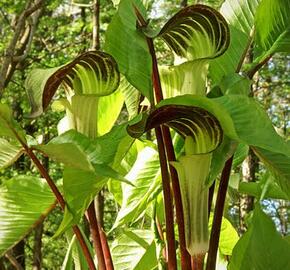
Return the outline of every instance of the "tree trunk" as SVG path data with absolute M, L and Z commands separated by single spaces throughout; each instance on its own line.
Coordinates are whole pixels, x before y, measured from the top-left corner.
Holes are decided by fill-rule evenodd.
M 258 168 L 258 158 L 257 158 L 252 150 L 250 150 L 248 156 L 242 165 L 242 171 L 243 181 L 246 182 L 254 182 L 255 180 L 255 175 Z M 243 234 L 246 230 L 247 229 L 246 220 L 247 215 L 252 209 L 253 211 L 254 202 L 254 198 L 253 196 L 245 195 L 241 195 L 240 198 L 240 203 L 239 207 L 240 213 L 240 234 Z
M 43 223 L 42 223 L 38 225 L 35 230 L 34 242 L 33 255 L 33 264 L 32 269 L 35 270 L 41 270 L 42 268 L 42 250 L 41 252 L 42 244 L 43 225 Z

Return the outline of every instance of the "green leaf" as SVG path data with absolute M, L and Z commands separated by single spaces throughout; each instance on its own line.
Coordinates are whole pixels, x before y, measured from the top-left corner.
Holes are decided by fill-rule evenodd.
M 272 220 L 262 211 L 260 206 L 256 204 L 252 220 L 248 230 L 240 239 L 234 249 L 228 268 L 230 270 L 256 270 L 273 269 L 282 270 L 290 268 L 289 254 L 290 244 L 285 240 L 281 236 L 276 230 L 275 226 Z
M 271 152 L 261 148 L 255 147 L 253 149 L 255 153 L 259 158 L 273 174 L 276 182 L 282 191 L 287 194 L 290 199 L 290 156 L 280 153 Z
M 123 199 L 122 204 L 113 228 L 113 229 L 126 223 L 132 223 L 145 214 L 146 209 L 148 205 L 157 195 L 161 190 L 160 183 L 160 166 L 157 151 L 150 147 L 146 147 L 138 153 L 137 159 L 129 173 L 125 177 L 134 184 L 134 186 L 124 185 L 122 183 Z
M 8 105 L 6 104 L 1 104 L 0 102 L 0 137 L 4 137 L 16 140 L 18 142 L 20 138 L 23 142 L 26 142 L 25 136 L 23 131 L 18 124 L 13 118 L 12 112 Z
M 137 28 L 137 19 L 135 14 L 134 7 L 138 8 L 139 12 L 145 17 L 145 9 L 140 0 L 122 0 L 119 5 L 117 12 L 113 18 L 106 32 L 106 37 L 105 50 L 111 54 L 116 60 L 119 66 L 120 71 L 134 87 L 135 87 L 146 97 L 151 101 L 153 100 L 152 83 L 151 79 L 152 67 L 151 55 L 150 55 L 145 36 L 140 29 Z
M 81 150 L 79 146 L 73 143 L 61 143 L 59 139 L 58 138 L 60 137 L 56 137 L 56 138 L 52 140 L 46 145 L 39 145 L 32 147 L 40 151 L 51 158 L 56 161 L 64 164 L 71 167 L 88 171 L 92 171 L 94 170 L 87 157 L 85 153 Z
M 224 76 L 235 72 L 245 49 L 249 41 L 251 32 L 254 26 L 254 18 L 256 10 L 261 0 L 226 0 L 223 4 L 220 11 L 225 18 L 229 24 L 230 30 L 230 35 L 231 39 L 229 48 L 220 58 L 213 60 L 210 64 L 210 76 L 217 85 Z
M 248 145 L 240 143 L 237 147 L 235 152 L 233 161 L 232 168 L 234 169 L 238 166 L 245 160 L 248 155 L 249 149 Z
M 256 146 L 260 148 L 278 153 L 282 153 L 286 155 L 290 155 L 290 148 L 283 139 L 283 138 L 278 135 L 273 127 L 272 123 L 265 112 L 258 103 L 254 101 L 254 99 L 239 95 L 228 95 L 223 97 L 215 99 L 214 100 L 218 104 L 222 106 L 230 115 L 234 123 L 235 129 L 240 141 L 249 145 Z M 220 122 L 222 126 L 222 122 L 220 121 Z
M 256 29 L 256 39 L 257 45 L 264 50 L 263 56 L 258 57 L 261 59 L 275 52 L 290 52 L 290 27 L 289 23 L 290 19 L 290 0 L 262 0 L 257 10 L 255 19 Z
M 116 122 L 122 109 L 124 102 L 124 97 L 122 92 L 121 89 L 116 91 L 112 94 L 107 96 L 101 97 L 99 99 L 98 109 L 97 126 L 98 135 L 100 136 L 105 134 L 109 132 L 112 128 Z
M 40 115 L 48 106 L 58 88 L 62 85 L 66 88 L 68 96 L 72 95 L 72 91 L 76 94 L 99 96 L 104 96 L 113 93 L 118 87 L 120 78 L 117 64 L 111 56 L 105 53 L 98 51 L 91 51 L 82 54 L 71 62 L 60 67 L 49 69 L 34 69 L 29 75 L 26 80 L 25 85 L 32 109 L 31 116 L 36 117 Z
M 125 99 L 125 102 L 127 110 L 129 115 L 129 119 L 131 119 L 138 114 L 139 104 L 141 96 L 141 93 L 124 78 L 126 77 L 122 77 L 121 79 L 120 86 L 120 91 L 122 92 Z
M 12 141 L 10 142 L 4 139 L 0 138 L 0 169 L 2 169 L 11 165 L 23 154 L 23 150 L 21 146 Z
M 238 233 L 237 232 L 231 223 L 227 218 L 223 217 L 222 216 L 221 230 L 220 234 L 219 247 L 219 253 L 224 256 L 230 256 L 232 255 L 232 251 L 239 239 Z M 213 215 L 211 213 L 209 220 L 209 230 L 212 226 Z
M 0 257 L 8 250 L 16 244 L 22 239 L 46 217 L 55 206 L 55 198 L 50 189 L 44 180 L 30 176 L 25 175 L 15 177 L 9 180 L 4 181 L 0 187 Z
M 229 94 L 244 95 L 248 96 L 250 94 L 251 88 L 251 80 L 243 76 L 236 73 L 231 73 L 233 74 L 226 75 L 222 80 L 220 83 L 220 87 L 223 94 L 225 95 Z
M 154 241 L 154 236 L 152 232 L 148 230 L 134 230 L 130 231 L 124 231 L 121 235 L 116 238 L 112 244 L 112 255 L 114 266 L 116 270 L 151 270 L 156 269 L 157 266 L 156 249 Z

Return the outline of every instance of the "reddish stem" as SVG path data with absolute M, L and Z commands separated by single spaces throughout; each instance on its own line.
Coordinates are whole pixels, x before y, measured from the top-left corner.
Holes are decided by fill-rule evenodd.
M 90 229 L 94 247 L 97 257 L 98 260 L 99 270 L 106 270 L 105 260 L 101 243 L 101 239 L 100 237 L 98 223 L 96 218 L 96 214 L 95 210 L 94 201 L 93 201 L 88 208 L 87 212 L 87 216 L 89 221 Z
M 106 267 L 107 270 L 114 270 L 113 262 L 112 259 L 110 250 L 107 239 L 106 235 L 103 229 L 102 229 L 100 224 L 98 224 L 99 226 L 99 232 L 100 234 L 102 247 L 104 255 Z
M 161 128 L 157 127 L 155 130 L 157 140 L 161 171 L 163 191 L 165 210 L 166 233 L 167 247 L 168 269 L 173 270 L 177 269 L 176 253 L 175 244 L 174 224 L 173 213 L 170 182 L 168 170 L 167 165 L 165 149 L 163 139 Z
M 210 238 L 208 256 L 206 268 L 206 270 L 213 270 L 215 269 L 218 246 L 220 236 L 220 232 L 224 207 L 228 184 L 231 171 L 232 162 L 233 160 L 233 156 L 229 159 L 228 159 L 226 163 L 222 172 L 221 178 L 219 186 L 218 193 L 216 201 L 215 210 L 212 227 Z
M 183 211 L 181 195 L 178 177 L 177 173 L 173 166 L 169 166 L 172 183 L 174 197 L 176 210 L 176 219 L 178 226 L 179 238 L 181 258 L 181 266 L 182 270 L 190 270 L 191 268 L 191 258 L 186 248 L 185 232 Z M 165 126 L 162 127 L 167 156 L 169 161 L 175 161 L 176 159 L 170 133 L 169 128 Z
M 181 196 L 178 178 L 177 172 L 175 170 L 171 165 L 170 168 L 170 175 L 171 175 L 173 191 L 176 209 L 176 217 L 178 226 L 179 234 L 180 245 L 181 257 L 181 264 L 183 270 L 191 270 L 191 265 L 190 256 L 186 249 L 185 237 L 184 226 L 184 221 L 182 205 Z M 152 38 L 146 37 L 147 42 L 148 46 L 152 59 L 152 78 L 156 101 L 157 103 L 163 100 L 163 96 L 160 79 L 157 60 L 154 46 Z M 164 141 L 167 157 L 169 161 L 174 161 L 176 160 L 170 132 L 168 127 L 164 126 L 162 128 L 162 138 Z M 146 23 L 144 19 L 136 7 L 135 6 L 135 10 L 138 20 L 138 22 L 141 27 L 145 27 Z
M 53 181 L 45 168 L 33 152 L 19 136 L 16 131 L 13 130 L 14 133 L 16 137 L 21 144 L 27 154 L 31 159 L 39 171 L 42 177 L 46 180 L 48 184 L 55 196 L 58 202 L 63 210 L 65 209 L 65 202 L 62 195 Z M 72 228 L 79 242 L 82 249 L 90 270 L 96 270 L 96 268 L 94 262 L 81 232 L 77 225 L 73 225 Z

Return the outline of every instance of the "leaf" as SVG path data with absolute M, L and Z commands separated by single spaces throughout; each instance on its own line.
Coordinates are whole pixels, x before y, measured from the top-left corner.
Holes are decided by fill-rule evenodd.
M 229 24 L 231 41 L 228 50 L 224 54 L 224 55 L 214 60 L 210 64 L 210 76 L 215 84 L 218 84 L 224 76 L 235 72 L 237 68 L 238 64 L 249 41 L 251 32 L 254 26 L 254 17 L 258 6 L 261 0 L 226 0 L 223 4 L 220 11 L 225 18 Z
M 145 36 L 137 26 L 137 19 L 135 14 L 134 7 L 138 8 L 144 18 L 145 16 L 145 9 L 140 0 L 122 0 L 118 6 L 118 10 L 107 29 L 106 34 L 105 50 L 115 58 L 119 66 L 120 71 L 132 85 L 142 93 L 149 101 L 153 101 L 152 83 L 151 79 L 152 67 L 151 55 L 150 55 Z
M 219 247 L 219 253 L 223 255 L 224 256 L 230 256 L 232 255 L 232 251 L 239 239 L 238 233 L 237 232 L 231 223 L 227 218 L 223 217 L 222 216 L 221 230 L 220 234 Z M 212 226 L 213 216 L 211 213 L 209 220 L 209 228 L 210 230 Z
M 223 97 L 215 99 L 214 100 L 226 110 L 230 115 L 234 123 L 235 129 L 239 137 L 239 141 L 247 144 L 251 146 L 255 146 L 266 150 L 278 153 L 282 153 L 286 155 L 290 155 L 290 148 L 283 139 L 283 138 L 278 135 L 273 127 L 272 123 L 265 112 L 261 107 L 254 99 L 250 98 L 240 95 L 228 95 Z
M 12 139 L 17 141 L 20 139 L 24 142 L 26 142 L 25 136 L 23 131 L 16 121 L 13 118 L 12 112 L 8 105 L 6 104 L 1 104 L 0 102 L 0 137 L 4 137 Z
M 0 256 L 1 256 L 21 240 L 46 217 L 55 206 L 55 198 L 50 189 L 44 180 L 30 176 L 24 175 L 15 177 L 9 180 L 4 181 L 0 187 Z
M 255 38 L 258 46 L 264 51 L 262 55 L 258 59 L 262 59 L 271 54 L 275 52 L 290 52 L 290 27 L 289 23 L 290 19 L 290 0 L 263 0 L 259 6 L 257 10 L 255 19 L 256 29 L 256 34 Z
M 77 94 L 100 96 L 108 95 L 114 92 L 118 87 L 120 78 L 117 64 L 113 58 L 108 54 L 98 51 L 91 51 L 82 54 L 71 62 L 60 67 L 49 69 L 34 69 L 29 75 L 26 80 L 25 85 L 32 109 L 31 117 L 38 117 L 48 106 L 57 90 L 61 84 L 65 87 L 71 89 L 66 92 L 71 95 L 70 91 L 72 90 Z
M 243 76 L 236 73 L 231 73 L 233 74 L 226 75 L 222 80 L 219 85 L 223 94 L 225 95 L 229 94 L 234 95 L 232 94 L 240 95 L 244 95 L 248 96 L 250 94 L 251 88 L 251 80 Z
M 289 198 L 290 196 L 290 156 L 280 153 L 271 152 L 261 148 L 255 147 L 253 149 L 255 153 L 259 158 L 273 174 L 276 182 L 283 192 L 287 194 Z
M 230 270 L 256 270 L 273 269 L 282 270 L 290 268 L 289 254 L 290 244 L 285 240 L 281 236 L 276 230 L 275 226 L 272 220 L 262 211 L 260 205 L 256 204 L 252 220 L 248 230 L 240 239 L 234 249 L 228 268 Z
M 130 231 L 124 231 L 121 235 L 116 238 L 112 244 L 112 255 L 114 266 L 116 270 L 142 270 L 146 269 L 151 270 L 155 269 L 157 266 L 156 250 L 154 240 L 154 236 L 152 232 L 148 230 L 134 230 Z
M 138 153 L 137 159 L 129 173 L 125 176 L 129 181 L 134 184 L 134 186 L 124 185 L 122 183 L 123 198 L 122 205 L 112 229 L 113 229 L 126 223 L 134 223 L 138 218 L 144 214 L 148 205 L 157 195 L 161 190 L 160 183 L 160 166 L 158 157 L 158 153 L 153 149 L 149 147 L 146 147 Z
M 131 119 L 138 114 L 139 104 L 141 93 L 124 78 L 126 77 L 122 77 L 121 79 L 120 86 L 120 91 L 122 92 L 125 99 L 125 102 L 127 110 L 129 115 L 129 119 Z
M 46 145 L 41 145 L 33 146 L 33 148 L 35 148 L 56 161 L 64 164 L 71 167 L 88 171 L 93 171 L 93 168 L 84 152 L 78 147 L 78 145 L 71 143 L 59 143 L 59 142 L 57 138 L 51 141 Z
M 124 125 L 113 127 L 111 132 L 94 140 L 91 140 L 85 136 L 73 130 L 65 133 L 49 142 L 49 144 L 37 148 L 43 151 L 59 161 L 64 162 L 65 166 L 63 177 L 63 183 L 64 197 L 67 205 L 66 206 L 64 218 L 56 234 L 59 235 L 73 224 L 78 224 L 84 213 L 95 196 L 107 182 L 109 178 L 123 182 L 132 186 L 132 183 L 126 179 L 118 172 L 111 168 L 109 164 L 112 163 L 117 155 L 122 157 L 126 152 L 130 144 L 125 147 L 119 147 L 124 138 L 128 138 Z M 70 150 L 64 156 L 66 160 L 58 156 L 61 152 L 66 150 L 67 147 Z
M 123 106 L 124 102 L 124 98 L 123 94 L 121 90 L 117 90 L 112 94 L 108 96 L 100 97 L 99 100 L 98 108 L 97 127 L 98 135 L 101 136 L 109 132 L 112 128 L 116 122 L 117 118 L 118 118 Z
M 249 149 L 248 145 L 240 143 L 237 147 L 235 152 L 233 161 L 232 166 L 233 170 L 234 169 L 241 164 L 245 160 L 248 155 Z
M 23 150 L 22 147 L 14 142 L 10 142 L 4 139 L 0 138 L 0 169 L 2 169 L 11 165 L 23 154 Z

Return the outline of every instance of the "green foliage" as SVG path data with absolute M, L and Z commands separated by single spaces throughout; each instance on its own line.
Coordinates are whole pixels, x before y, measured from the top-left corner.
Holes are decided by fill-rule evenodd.
M 260 205 L 256 204 L 251 223 L 247 232 L 240 239 L 233 251 L 233 255 L 230 262 L 229 267 L 230 270 L 234 270 L 238 269 L 242 270 L 263 269 L 275 269 L 279 270 L 290 268 L 289 253 L 290 244 L 282 238 L 281 235 L 277 232 L 272 220 L 262 211 Z
M 0 223 L 1 224 L 0 251 L 1 255 L 16 244 L 22 239 L 40 222 L 46 217 L 55 206 L 55 199 L 50 189 L 44 180 L 31 176 L 23 175 L 4 181 L 0 187 Z

